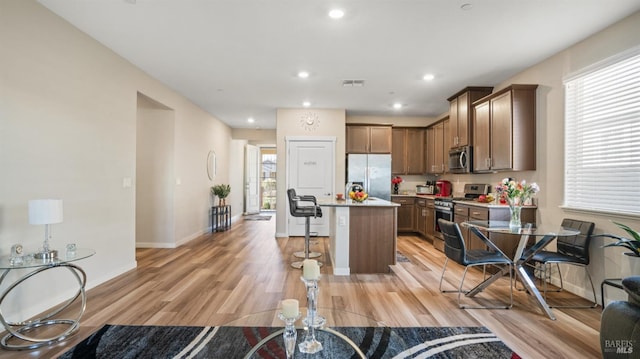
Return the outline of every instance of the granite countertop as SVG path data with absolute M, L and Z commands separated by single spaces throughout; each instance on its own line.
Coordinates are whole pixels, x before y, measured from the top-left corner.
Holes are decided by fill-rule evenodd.
M 453 200 L 454 204 L 458 204 L 472 206 L 487 208 L 508 208 L 508 204 L 502 204 L 498 202 L 493 202 L 487 203 L 470 200 Z M 411 192 L 401 194 L 392 194 L 392 197 L 398 197 L 425 198 L 434 199 L 439 197 L 434 195 L 428 194 L 418 194 Z M 537 205 L 530 205 L 528 206 L 523 206 L 523 208 L 537 208 Z
M 334 198 L 333 199 L 327 198 L 317 200 L 318 206 L 333 207 L 392 207 L 396 207 L 400 206 L 400 204 L 384 200 L 379 198 L 373 197 L 369 197 L 368 199 L 362 202 L 358 202 L 350 199 L 338 200 Z

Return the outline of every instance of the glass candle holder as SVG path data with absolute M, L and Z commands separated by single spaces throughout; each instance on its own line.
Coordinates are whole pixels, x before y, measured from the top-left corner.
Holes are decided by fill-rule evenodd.
M 305 283 L 307 290 L 307 317 L 303 319 L 303 323 L 305 324 L 307 329 L 304 341 L 298 345 L 299 349 L 302 353 L 317 353 L 323 349 L 322 344 L 315 338 L 315 329 L 321 327 L 327 322 L 325 318 L 317 314 L 318 281 L 316 280 L 308 280 L 302 277 L 302 281 Z
M 300 314 L 294 317 L 284 317 L 283 313 L 279 313 L 279 318 L 284 321 L 285 327 L 283 333 L 283 340 L 285 348 L 286 354 L 286 359 L 293 359 L 295 352 L 295 347 L 297 340 L 297 331 L 294 324 L 300 318 Z

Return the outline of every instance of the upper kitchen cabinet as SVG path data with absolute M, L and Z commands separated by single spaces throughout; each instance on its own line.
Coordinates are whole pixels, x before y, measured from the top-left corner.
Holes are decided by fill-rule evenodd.
M 513 85 L 473 103 L 473 147 L 474 151 L 473 172 L 483 172 L 507 170 L 513 171 L 536 170 L 536 93 L 537 85 Z
M 425 174 L 425 129 L 413 127 L 394 127 L 392 130 L 392 174 L 421 175 Z
M 467 87 L 449 98 L 450 105 L 449 118 L 450 122 L 449 127 L 449 133 L 447 152 L 449 148 L 453 148 L 470 145 L 471 135 L 471 104 L 475 101 L 489 95 L 493 89 L 492 87 Z
M 440 174 L 448 171 L 449 136 L 448 132 L 450 128 L 450 119 L 446 119 L 427 128 L 426 141 L 426 156 L 427 162 L 426 172 L 432 174 Z
M 390 125 L 360 125 L 353 124 L 346 126 L 346 153 L 360 153 L 389 154 L 392 150 L 392 129 Z

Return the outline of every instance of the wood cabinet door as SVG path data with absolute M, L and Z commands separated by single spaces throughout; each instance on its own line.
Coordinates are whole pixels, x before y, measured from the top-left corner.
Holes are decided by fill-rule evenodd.
M 434 126 L 434 173 L 444 173 L 444 137 L 443 139 L 444 131 L 444 124 L 440 123 Z
M 429 127 L 426 131 L 425 147 L 426 146 L 425 153 L 426 173 L 435 173 L 435 130 L 433 127 Z
M 473 140 L 474 144 L 473 149 L 473 170 L 476 172 L 481 172 L 490 170 L 490 107 L 490 102 L 488 101 L 475 105 L 474 107 L 473 126 Z
M 346 126 L 346 153 L 368 153 L 369 149 L 369 128 L 366 126 Z
M 392 131 L 392 149 L 391 153 L 392 159 L 392 174 L 404 174 L 406 167 L 405 163 L 406 159 L 405 154 L 405 147 L 406 129 L 402 128 L 393 128 Z
M 426 212 L 427 208 L 424 206 L 416 205 L 415 208 L 416 220 L 416 224 L 415 231 L 422 235 L 426 235 L 425 228 L 426 230 Z
M 450 126 L 448 135 L 450 140 L 448 141 L 450 148 L 456 147 L 457 140 L 458 124 L 458 117 L 459 119 L 458 110 L 458 102 L 457 98 L 450 101 L 450 107 L 449 114 Z
M 457 103 L 457 136 L 458 140 L 456 144 L 457 147 L 469 145 L 469 96 L 468 91 L 458 96 Z
M 427 202 L 426 212 L 425 227 L 426 225 L 425 232 L 426 236 L 432 239 L 435 235 L 435 214 L 434 201 L 428 199 Z
M 443 172 L 448 174 L 449 170 L 449 166 L 448 168 L 449 160 L 449 152 L 451 147 L 450 142 L 450 120 L 448 119 L 444 121 L 443 122 L 443 156 L 444 168 Z
M 495 170 L 508 169 L 512 169 L 513 149 L 513 142 L 512 144 L 513 133 L 511 91 L 492 99 L 490 108 L 491 114 L 491 156 L 492 160 L 491 169 Z
M 392 202 L 400 204 L 400 207 L 397 207 L 397 232 L 411 232 L 415 231 L 415 199 L 414 197 L 392 196 Z
M 425 162 L 424 158 L 425 154 L 425 130 L 422 128 L 412 128 L 407 130 L 406 135 L 406 174 L 414 174 L 421 175 L 425 173 Z
M 373 126 L 368 129 L 370 130 L 369 137 L 369 153 L 384 154 L 392 153 L 392 128 L 389 126 Z

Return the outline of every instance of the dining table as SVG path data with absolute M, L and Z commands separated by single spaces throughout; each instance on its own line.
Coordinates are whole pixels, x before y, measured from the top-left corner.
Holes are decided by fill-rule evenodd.
M 526 265 L 531 262 L 532 258 L 559 237 L 566 237 L 579 235 L 580 231 L 570 228 L 565 228 L 559 225 L 524 223 L 519 228 L 509 227 L 509 221 L 466 221 L 461 224 L 467 227 L 476 235 L 491 241 L 491 233 L 511 236 L 519 242 L 514 255 L 512 259 L 517 278 L 521 281 L 527 292 L 534 297 L 542 311 L 552 320 L 557 320 L 547 302 L 535 285 L 534 281 L 535 277 L 527 270 Z M 487 278 L 467 293 L 467 297 L 472 297 L 483 291 L 489 285 L 504 275 L 509 268 L 504 268 Z M 527 247 L 530 238 L 534 238 L 536 243 L 531 246 Z M 489 233 L 487 237 L 483 232 Z

